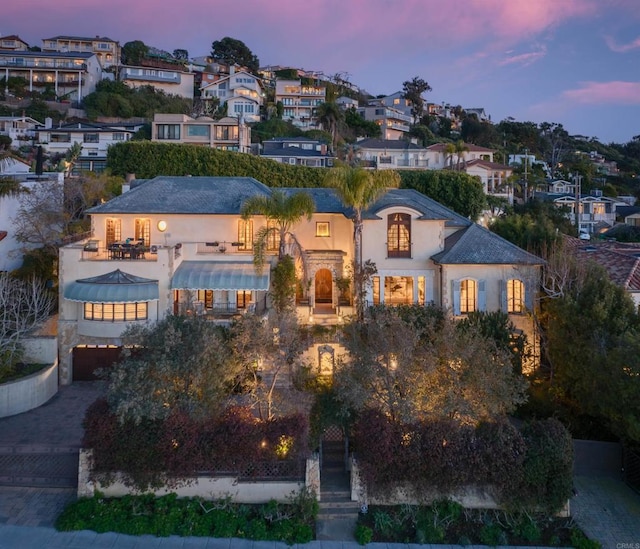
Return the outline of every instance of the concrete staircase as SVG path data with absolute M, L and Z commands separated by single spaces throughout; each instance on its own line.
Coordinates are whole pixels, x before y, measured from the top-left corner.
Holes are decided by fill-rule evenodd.
M 316 539 L 321 540 L 352 541 L 354 535 L 359 509 L 358 502 L 352 502 L 350 498 L 350 475 L 345 466 L 345 453 L 343 441 L 324 441 L 322 451 L 322 465 L 320 478 L 321 490 L 320 508 L 317 520 L 317 526 Z

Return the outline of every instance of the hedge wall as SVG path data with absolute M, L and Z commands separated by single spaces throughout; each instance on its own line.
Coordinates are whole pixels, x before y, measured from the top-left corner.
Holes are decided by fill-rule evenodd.
M 454 422 L 438 421 L 403 424 L 392 420 L 378 411 L 372 410 L 364 413 L 356 423 L 354 441 L 358 463 L 368 490 L 381 494 L 396 483 L 410 482 L 417 492 L 435 490 L 445 493 L 472 485 L 487 489 L 499 504 L 507 508 L 542 509 L 549 512 L 559 511 L 571 495 L 573 454 L 570 433 L 555 419 L 532 422 L 519 431 L 507 420 L 481 424 L 477 427 L 461 425 Z
M 255 462 L 305 459 L 308 455 L 308 423 L 303 415 L 298 414 L 267 421 L 257 420 L 248 407 L 231 406 L 219 417 L 202 420 L 196 420 L 183 413 L 175 412 L 165 420 L 146 420 L 137 424 L 132 421 L 121 423 L 110 410 L 106 399 L 99 399 L 88 408 L 84 421 L 85 433 L 82 446 L 93 450 L 94 466 L 93 475 L 107 485 L 113 473 L 120 471 L 129 475 L 128 485 L 141 489 L 171 484 L 204 471 L 250 475 Z
M 164 176 L 209 176 L 252 177 L 271 187 L 321 187 L 326 170 L 322 168 L 313 168 L 301 166 L 292 166 L 249 154 L 226 151 L 200 146 L 181 144 L 169 144 L 146 141 L 130 141 L 123 143 L 118 143 L 110 147 L 108 152 L 107 165 L 114 175 L 124 176 L 131 173 L 142 179 Z

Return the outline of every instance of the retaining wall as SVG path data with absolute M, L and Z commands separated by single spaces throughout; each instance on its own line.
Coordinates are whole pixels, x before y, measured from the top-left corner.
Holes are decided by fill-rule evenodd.
M 15 415 L 38 407 L 45 403 L 58 392 L 58 363 L 56 359 L 52 365 L 26 377 L 4 383 L 0 385 L 0 417 L 5 417 Z

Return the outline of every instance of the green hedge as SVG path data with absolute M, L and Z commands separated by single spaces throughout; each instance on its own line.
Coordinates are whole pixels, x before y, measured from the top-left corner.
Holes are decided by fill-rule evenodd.
M 359 466 L 368 491 L 383 495 L 395 483 L 410 483 L 416 493 L 429 492 L 435 489 L 444 495 L 463 487 L 474 485 L 486 488 L 499 504 L 511 509 L 542 510 L 554 513 L 560 509 L 571 495 L 573 454 L 571 436 L 559 422 L 553 419 L 531 422 L 520 431 L 506 420 L 480 424 L 476 427 L 449 421 L 429 421 L 405 424 L 392 420 L 379 411 L 370 410 L 361 415 L 356 425 L 354 441 Z
M 99 494 L 91 498 L 84 498 L 67 506 L 56 522 L 56 528 L 61 531 L 92 530 L 99 533 L 114 532 L 130 535 L 189 536 L 283 541 L 289 544 L 310 542 L 314 537 L 314 526 L 318 506 L 311 494 L 303 492 L 291 497 L 290 503 L 280 504 L 273 501 L 263 505 L 244 505 L 234 504 L 226 500 L 206 501 L 200 498 L 179 498 L 174 494 L 158 497 L 152 495 L 130 496 L 119 498 L 106 498 Z
M 123 176 L 132 172 L 138 178 L 153 178 L 157 176 L 209 176 L 252 177 L 271 187 L 320 187 L 326 172 L 324 168 L 313 168 L 301 166 L 292 166 L 249 154 L 219 150 L 200 146 L 180 144 L 169 144 L 144 141 L 130 141 L 125 143 L 119 143 L 109 147 L 107 163 L 113 174 Z

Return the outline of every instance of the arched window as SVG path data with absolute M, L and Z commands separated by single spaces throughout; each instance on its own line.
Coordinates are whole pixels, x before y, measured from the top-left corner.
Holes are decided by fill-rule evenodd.
M 521 280 L 515 279 L 509 279 L 507 282 L 507 312 L 509 313 L 516 314 L 523 313 L 525 308 L 525 291 L 524 284 Z
M 388 250 L 387 253 L 388 257 L 411 257 L 411 215 L 403 213 L 395 213 L 388 216 L 387 246 Z
M 477 284 L 475 280 L 469 279 L 460 280 L 460 313 L 463 314 L 473 312 L 477 310 Z

